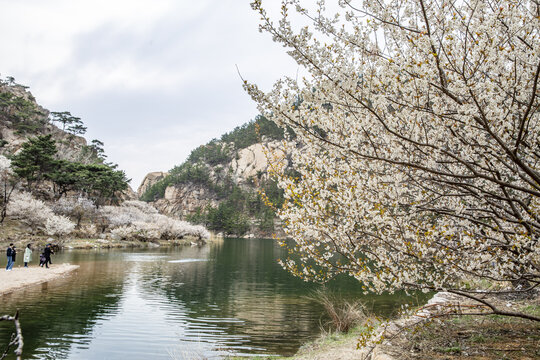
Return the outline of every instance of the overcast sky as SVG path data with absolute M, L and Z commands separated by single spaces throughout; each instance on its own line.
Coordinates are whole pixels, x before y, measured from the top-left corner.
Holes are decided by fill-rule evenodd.
M 267 90 L 279 78 L 285 75 L 295 76 L 298 67 L 286 54 L 281 46 L 272 42 L 270 36 L 258 32 L 258 15 L 250 9 L 249 0 L 19 0 L 0 0 L 0 73 L 2 77 L 13 76 L 18 83 L 28 86 L 41 105 L 52 111 L 68 111 L 81 118 L 88 128 L 86 138 L 103 140 L 110 161 L 117 163 L 132 179 L 131 186 L 136 190 L 145 174 L 152 171 L 165 171 L 184 161 L 192 149 L 254 118 L 257 114 L 256 106 L 244 91 L 236 69 L 237 64 L 243 77 Z

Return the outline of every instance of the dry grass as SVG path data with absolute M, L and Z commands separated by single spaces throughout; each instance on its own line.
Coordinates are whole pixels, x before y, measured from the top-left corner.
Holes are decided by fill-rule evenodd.
M 462 316 L 441 321 L 433 321 L 415 329 L 411 329 L 402 339 L 392 341 L 393 346 L 400 349 L 398 358 L 404 360 L 415 359 L 466 359 L 470 360 L 505 359 L 540 359 L 540 323 L 522 319 L 490 315 L 488 316 Z M 540 306 L 535 304 L 526 306 L 523 311 L 533 313 L 540 312 Z
M 348 302 L 323 288 L 313 292 L 308 298 L 313 301 L 317 302 L 323 306 L 329 319 L 326 323 L 322 324 L 325 330 L 329 329 L 341 333 L 346 333 L 359 324 L 365 321 L 367 317 L 365 306 L 359 301 Z

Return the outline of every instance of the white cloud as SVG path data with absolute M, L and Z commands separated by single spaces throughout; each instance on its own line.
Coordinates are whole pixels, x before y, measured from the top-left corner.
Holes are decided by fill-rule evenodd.
M 97 138 L 104 141 L 111 158 L 134 179 L 132 185 L 136 187 L 146 172 L 169 168 L 183 161 L 192 149 L 257 116 L 255 106 L 243 91 L 235 66 L 238 65 L 243 76 L 267 89 L 278 78 L 285 74 L 295 76 L 297 67 L 280 45 L 272 43 L 269 35 L 258 33 L 258 16 L 250 9 L 249 0 L 195 1 L 187 0 L 79 0 L 21 1 L 0 0 L 0 41 L 3 55 L 0 59 L 0 74 L 14 76 L 18 82 L 28 86 L 41 104 L 52 111 L 68 111 L 82 118 L 89 128 L 88 138 Z

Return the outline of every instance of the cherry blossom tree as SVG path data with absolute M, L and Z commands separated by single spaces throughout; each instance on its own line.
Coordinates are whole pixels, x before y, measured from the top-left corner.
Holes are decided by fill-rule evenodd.
M 9 204 L 8 215 L 25 223 L 31 227 L 32 231 L 42 230 L 49 235 L 55 235 L 60 236 L 68 234 L 74 229 L 75 225 L 69 218 L 61 215 L 55 215 L 52 209 L 44 201 L 34 198 L 30 193 L 22 192 L 16 192 Z
M 193 236 L 199 239 L 208 239 L 210 236 L 209 232 L 203 227 L 198 225 L 193 225 L 187 222 L 161 214 L 151 205 L 145 202 L 139 201 L 126 201 L 120 206 L 104 206 L 100 209 L 100 213 L 108 223 L 112 234 L 119 239 L 127 239 L 134 238 L 146 241 L 158 239 L 170 240 L 183 238 L 185 236 Z
M 54 215 L 47 218 L 45 222 L 45 230 L 48 235 L 55 235 L 59 237 L 71 233 L 74 229 L 76 224 L 67 217 L 62 215 Z
M 260 0 L 251 3 L 261 18 L 260 30 L 271 34 L 308 74 L 301 80 L 286 78 L 277 82 L 271 92 L 265 93 L 255 85 L 245 82 L 245 87 L 263 112 L 280 125 L 292 127 L 297 137 L 297 145 L 286 149 L 300 175 L 292 178 L 277 164 L 274 170 L 287 200 L 279 212 L 287 233 L 295 240 L 291 248 L 294 255 L 281 262 L 296 275 L 322 282 L 340 272 L 357 278 L 367 290 L 378 292 L 400 289 L 447 290 L 481 302 L 489 312 L 540 321 L 539 317 L 499 309 L 479 296 L 478 280 L 488 280 L 494 287 L 486 292 L 526 291 L 540 286 L 540 106 L 538 85 L 540 72 L 540 3 L 535 0 L 419 0 L 339 1 L 338 13 L 329 12 L 323 0 L 315 5 L 297 0 L 283 0 L 278 21 L 266 11 Z
M 93 216 L 96 210 L 96 207 L 93 201 L 81 196 L 77 197 L 66 197 L 58 199 L 53 205 L 53 211 L 57 214 L 73 217 L 77 221 L 76 226 L 78 228 L 80 227 L 82 219 L 86 217 L 89 218 Z
M 52 210 L 42 201 L 33 197 L 30 193 L 22 192 L 15 192 L 13 195 L 8 207 L 7 214 L 12 218 L 17 219 L 27 224 L 34 232 L 43 227 L 48 218 L 55 216 Z

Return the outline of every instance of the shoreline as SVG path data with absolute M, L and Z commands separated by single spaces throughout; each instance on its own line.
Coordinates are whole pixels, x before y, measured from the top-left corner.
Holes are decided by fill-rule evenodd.
M 392 360 L 445 359 L 449 358 L 462 359 L 470 356 L 479 356 L 483 359 L 501 359 L 499 352 L 509 351 L 513 354 L 520 354 L 523 359 L 530 359 L 529 354 L 539 354 L 537 343 L 534 339 L 540 339 L 540 326 L 536 326 L 528 320 L 502 317 L 495 315 L 484 315 L 477 316 L 468 314 L 466 308 L 473 302 L 465 297 L 442 291 L 435 294 L 426 304 L 411 312 L 385 322 L 377 324 L 371 345 L 361 348 L 356 348 L 366 329 L 360 324 L 348 333 L 329 333 L 305 344 L 293 356 L 271 356 L 239 357 L 232 355 L 226 359 L 233 360 Z M 498 302 L 497 306 L 520 311 L 528 308 L 531 313 L 540 315 L 540 292 L 536 291 L 523 298 L 492 297 Z M 462 306 L 465 311 L 443 320 L 438 318 L 451 308 L 459 310 Z M 517 339 L 508 336 L 508 328 L 518 331 L 514 335 L 521 333 L 521 338 Z M 437 338 L 446 339 L 447 343 L 439 343 Z M 415 348 L 419 343 L 424 348 Z M 455 329 L 448 332 L 450 327 Z M 496 330 L 501 331 L 495 335 Z
M 0 240 L 0 247 L 5 250 L 10 242 L 14 243 L 18 250 L 23 249 L 27 243 L 32 243 L 35 248 L 41 249 L 48 243 L 58 244 L 63 249 L 94 249 L 98 248 L 102 249 L 121 248 L 142 248 L 165 247 L 198 245 L 220 241 L 224 238 L 213 235 L 208 239 L 201 243 L 199 238 L 189 236 L 181 239 L 167 240 L 142 241 L 133 239 L 129 240 L 106 239 L 77 237 L 59 241 L 48 237 L 30 237 L 23 240 Z
M 62 278 L 73 273 L 73 272 L 79 268 L 79 265 L 73 265 L 66 263 L 61 264 L 52 264 L 49 269 L 40 267 L 36 265 L 27 268 L 21 267 L 14 267 L 11 272 L 4 269 L 0 269 L 0 296 L 12 293 L 15 291 L 32 286 Z

